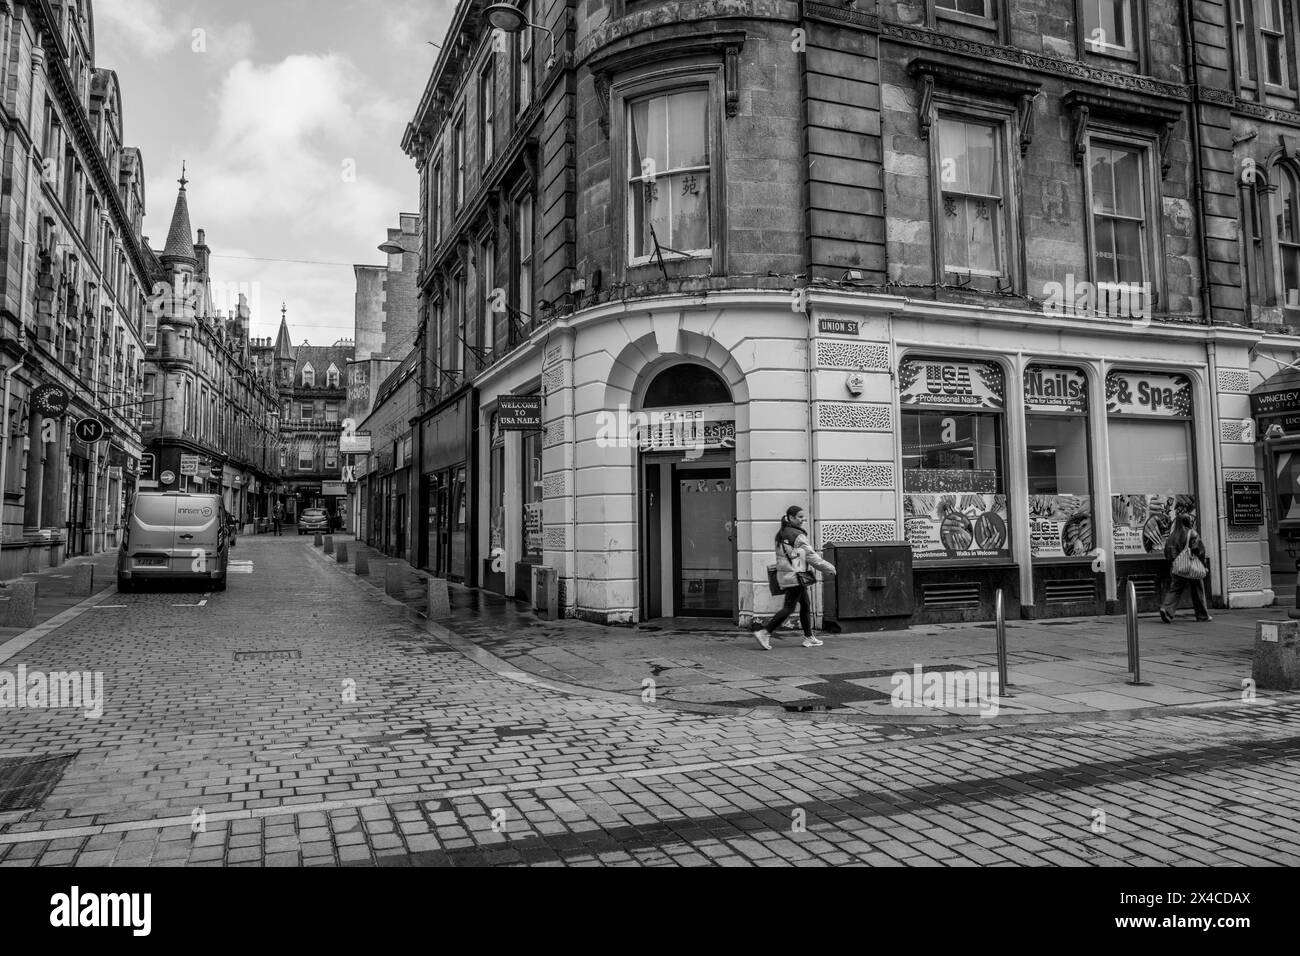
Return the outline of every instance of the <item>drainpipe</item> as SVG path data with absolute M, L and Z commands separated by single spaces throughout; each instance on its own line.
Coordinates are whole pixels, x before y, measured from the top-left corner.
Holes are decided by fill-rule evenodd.
M 1181 0 L 1180 7 L 1182 23 L 1184 63 L 1190 75 L 1186 77 L 1192 89 L 1190 131 L 1192 147 L 1193 176 L 1192 191 L 1196 221 L 1201 306 L 1205 325 L 1213 327 L 1205 223 L 1202 151 L 1199 108 L 1200 102 L 1197 66 L 1192 24 L 1192 0 Z M 1207 340 L 1211 418 L 1211 447 L 1214 472 L 1216 536 L 1218 543 L 1215 571 L 1225 605 L 1228 598 L 1226 575 L 1226 518 L 1218 500 L 1219 478 L 1223 472 L 1220 426 L 1220 406 L 1217 388 L 1217 343 Z
M 803 313 L 806 329 L 806 375 L 808 400 L 807 404 L 806 427 L 808 481 L 808 507 L 818 522 L 822 521 L 820 509 L 814 500 L 815 480 L 814 427 L 814 362 L 813 357 L 814 341 L 812 311 L 806 298 L 806 306 Z M 809 588 L 811 616 L 815 624 L 819 622 L 819 609 L 815 603 L 818 591 Z M 817 544 L 816 528 L 810 529 L 810 542 L 815 549 Z

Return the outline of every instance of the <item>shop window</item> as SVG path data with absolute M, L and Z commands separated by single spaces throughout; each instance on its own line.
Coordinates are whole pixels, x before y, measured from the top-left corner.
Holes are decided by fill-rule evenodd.
M 1151 275 L 1148 220 L 1149 208 L 1146 151 L 1133 146 L 1092 140 L 1088 147 L 1089 188 L 1092 208 L 1092 258 L 1094 265 L 1094 281 L 1101 283 L 1145 283 Z
M 1300 188 L 1295 171 L 1288 166 L 1279 166 L 1280 178 L 1278 225 L 1278 242 L 1284 304 L 1291 307 L 1300 307 Z
M 534 564 L 540 564 L 543 557 L 543 527 L 542 518 L 544 481 L 543 476 L 543 431 L 521 432 L 522 496 L 523 516 L 522 525 L 522 545 L 521 552 L 524 561 Z
M 685 363 L 671 366 L 658 374 L 649 385 L 641 405 L 645 409 L 688 405 L 728 404 L 732 402 L 732 396 L 726 383 L 712 370 L 699 364 Z
M 1005 451 L 1003 439 L 1004 380 L 999 366 L 985 362 L 957 362 L 938 359 L 906 359 L 899 368 L 904 513 L 908 539 L 916 561 L 956 558 L 1010 558 L 1010 537 L 1005 486 Z
M 1196 512 L 1191 432 L 1192 418 L 1191 384 L 1185 375 L 1115 370 L 1107 376 L 1108 437 L 1111 480 L 1113 535 L 1113 553 L 1117 556 L 1162 556 L 1164 541 L 1178 512 Z
M 1096 548 L 1093 521 L 1086 379 L 1081 370 L 1032 365 L 1025 370 L 1024 384 L 1029 505 L 1028 513 L 1031 554 L 1035 558 L 1085 557 Z
M 489 555 L 494 559 L 504 554 L 505 532 L 505 451 L 504 438 L 497 424 L 497 414 L 491 416 L 490 433 L 492 437 L 492 442 L 489 452 L 489 493 L 488 497 L 489 515 Z
M 712 255 L 714 225 L 711 213 L 710 93 L 705 87 L 663 93 L 628 101 L 626 108 L 627 162 L 627 208 L 628 262 L 632 265 L 648 263 L 653 259 L 708 258 Z
M 942 116 L 938 122 L 936 167 L 941 199 L 937 231 L 942 243 L 942 271 L 947 272 L 1001 277 L 1007 273 L 1007 216 L 1002 124 Z

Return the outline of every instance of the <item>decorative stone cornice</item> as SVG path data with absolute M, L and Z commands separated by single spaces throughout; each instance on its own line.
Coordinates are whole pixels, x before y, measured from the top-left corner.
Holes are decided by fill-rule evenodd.
M 1156 129 L 1158 133 L 1162 163 L 1162 176 L 1167 175 L 1171 164 L 1168 153 L 1173 128 L 1183 116 L 1183 108 L 1157 104 L 1125 92 L 1109 91 L 1104 93 L 1075 89 L 1063 96 L 1062 105 L 1071 114 L 1075 164 L 1082 163 L 1086 155 L 1088 130 L 1091 119 L 1098 116 L 1115 118 L 1127 124 L 1145 126 Z

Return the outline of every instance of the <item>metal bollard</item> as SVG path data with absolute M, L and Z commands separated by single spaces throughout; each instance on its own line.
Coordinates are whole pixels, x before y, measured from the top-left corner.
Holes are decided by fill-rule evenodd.
M 346 542 L 342 542 L 337 546 L 336 555 L 336 561 L 339 563 L 346 563 L 348 559 L 348 548 Z
M 1141 680 L 1140 666 L 1139 628 L 1136 590 L 1132 581 L 1128 580 L 1126 584 L 1126 624 L 1128 641 L 1129 661 L 1129 668 L 1132 674 L 1132 679 L 1127 683 L 1132 686 L 1151 686 Z
M 1009 680 L 1007 660 L 1005 610 L 1003 589 L 999 588 L 995 593 L 995 624 L 997 647 L 997 658 L 999 681 L 999 688 L 1001 696 L 1013 696 L 1005 693 L 1005 689 L 1011 686 Z

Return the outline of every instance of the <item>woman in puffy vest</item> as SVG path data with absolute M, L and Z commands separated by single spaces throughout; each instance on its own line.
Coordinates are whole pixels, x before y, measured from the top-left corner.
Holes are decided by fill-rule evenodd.
M 800 582 L 800 572 L 810 572 L 810 566 L 829 574 L 835 574 L 835 568 L 814 550 L 803 528 L 805 518 L 803 509 L 798 506 L 790 506 L 781 522 L 781 528 L 775 539 L 775 552 L 778 584 L 783 589 L 784 605 L 755 636 L 764 650 L 771 650 L 770 639 L 798 606 L 804 635 L 803 647 L 821 646 L 824 642 L 813 636 L 811 624 L 811 608 L 807 584 Z

